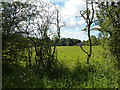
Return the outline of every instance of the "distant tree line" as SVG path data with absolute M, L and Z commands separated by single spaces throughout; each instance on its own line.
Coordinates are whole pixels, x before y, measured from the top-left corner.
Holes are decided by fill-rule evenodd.
M 78 39 L 68 38 L 61 38 L 57 44 L 55 45 L 60 46 L 79 46 L 80 44 L 80 43 L 84 46 L 88 46 L 89 44 L 89 40 L 84 41 L 86 40 L 84 40 L 82 41 Z M 102 42 L 101 43 L 102 40 L 102 39 L 106 37 L 102 37 L 100 33 L 99 32 L 98 39 L 96 36 L 92 35 L 91 34 L 92 46 L 94 46 L 103 45 L 101 44 Z M 53 42 L 57 39 L 53 39 L 53 40 L 50 41 Z M 54 46 L 54 43 L 53 44 Z
M 96 36 L 92 35 L 91 34 L 92 46 L 97 46 L 103 44 L 101 43 L 102 39 L 103 38 L 105 37 L 99 36 L 102 34 L 99 33 L 98 39 Z M 85 41 L 86 40 L 83 40 L 83 44 L 84 46 L 88 46 L 89 44 L 89 40 Z
M 81 42 L 81 40 L 68 38 L 61 38 L 57 44 L 57 46 L 72 46 L 76 45 L 76 44 Z M 54 40 L 51 41 L 54 42 Z

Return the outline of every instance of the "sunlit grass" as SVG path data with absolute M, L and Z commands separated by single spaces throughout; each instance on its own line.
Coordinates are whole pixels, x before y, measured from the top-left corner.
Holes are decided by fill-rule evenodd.
M 79 46 L 58 46 L 57 49 L 58 56 L 58 60 L 63 63 L 63 62 L 67 64 L 67 65 L 71 67 L 75 65 L 76 62 L 86 62 L 87 57 L 86 53 L 83 52 Z M 93 61 L 99 61 L 103 60 L 102 54 L 103 56 L 103 50 L 101 46 L 93 46 L 93 51 L 91 59 L 90 57 L 90 62 Z M 89 46 L 83 46 L 83 48 L 87 51 L 89 51 Z

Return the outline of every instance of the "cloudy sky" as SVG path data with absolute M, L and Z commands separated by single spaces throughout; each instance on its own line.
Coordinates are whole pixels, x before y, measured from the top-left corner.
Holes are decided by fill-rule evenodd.
M 86 0 L 52 0 L 50 1 L 54 4 L 60 5 L 61 9 L 61 14 L 64 18 L 64 20 L 68 21 L 68 25 L 61 28 L 61 37 L 69 38 L 73 38 L 83 40 L 81 41 L 86 40 L 88 39 L 87 34 L 87 32 L 81 30 L 86 26 L 86 24 L 83 18 L 81 17 L 76 18 L 76 16 L 79 16 L 79 12 L 82 10 L 85 10 L 85 3 L 84 1 Z M 96 35 L 97 37 L 98 32 L 94 31 L 93 32 L 92 30 L 91 35 Z
M 61 28 L 61 38 L 70 38 L 79 39 L 83 41 L 84 40 L 88 40 L 87 33 L 87 32 L 81 30 L 84 28 L 85 28 L 86 24 L 83 18 L 81 17 L 76 18 L 76 16 L 77 16 L 81 15 L 78 13 L 82 10 L 85 10 L 85 3 L 84 1 L 86 0 L 42 0 L 45 2 L 53 2 L 51 3 L 60 7 L 60 15 L 61 13 L 62 20 L 67 22 L 67 25 Z M 43 1 L 41 0 L 37 0 L 33 1 L 35 0 L 13 0 L 16 1 L 20 1 L 24 2 L 29 1 L 35 2 L 35 1 Z M 97 31 L 96 31 L 91 31 L 91 35 L 96 35 L 97 37 L 98 33 Z

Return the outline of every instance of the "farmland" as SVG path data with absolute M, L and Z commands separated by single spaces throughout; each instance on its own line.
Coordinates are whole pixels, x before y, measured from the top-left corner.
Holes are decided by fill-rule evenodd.
M 81 50 L 79 46 L 59 46 L 57 47 L 58 55 L 58 60 L 61 62 L 63 62 L 69 65 L 70 66 L 74 65 L 76 61 L 77 62 L 86 62 L 86 59 L 87 55 Z M 102 54 L 103 56 L 103 50 L 101 46 L 93 46 L 93 53 L 90 61 L 102 61 L 103 59 Z M 88 51 L 89 47 L 88 46 L 84 46 L 83 48 Z

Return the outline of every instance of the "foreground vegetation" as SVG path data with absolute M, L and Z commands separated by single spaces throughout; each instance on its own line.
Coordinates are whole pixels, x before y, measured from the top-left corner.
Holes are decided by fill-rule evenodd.
M 4 73 L 3 80 L 3 87 L 6 88 L 29 88 L 117 88 L 118 86 L 117 82 L 118 78 L 117 74 L 117 70 L 114 65 L 115 64 L 114 60 L 110 60 L 113 59 L 109 56 L 103 56 L 105 55 L 104 52 L 100 52 L 102 51 L 102 47 L 100 46 L 96 46 L 93 48 L 94 52 L 91 59 L 90 58 L 90 63 L 91 64 L 87 65 L 85 60 L 84 60 L 86 56 L 85 55 L 78 46 L 59 46 L 57 47 L 58 55 L 58 60 L 60 61 L 61 65 L 61 67 L 59 68 L 54 69 L 54 70 L 47 73 L 38 73 L 37 69 L 32 66 L 34 68 L 27 68 L 22 65 L 13 64 L 10 66 L 6 68 L 3 68 L 3 75 Z M 83 48 L 88 49 L 87 45 Z M 95 54 L 96 53 L 98 54 Z
M 86 22 L 86 26 L 83 30 L 87 31 L 89 40 L 79 44 L 80 41 L 73 39 L 60 39 L 60 33 L 61 27 L 65 26 L 67 22 L 65 23 L 61 23 L 60 15 L 59 10 L 56 6 L 50 3 L 39 1 L 34 4 L 30 2 L 28 3 L 9 1 L 11 2 L 0 2 L 2 7 L 0 12 L 2 16 L 1 22 L 2 21 L 2 71 L 3 88 L 116 88 L 120 87 L 120 47 L 120 14 L 120 2 L 102 3 L 97 4 L 98 11 L 94 10 L 93 6 L 95 2 L 90 1 L 86 1 L 86 10 L 80 11 L 80 15 L 83 17 Z M 92 30 L 96 30 L 100 31 L 98 38 L 98 40 L 95 36 L 91 36 L 90 31 Z M 52 32 L 50 30 L 53 23 L 57 29 Z M 59 45 L 69 45 L 65 47 L 57 47 L 57 43 Z M 100 26 L 100 28 L 91 28 L 94 26 L 93 24 Z M 81 47 L 73 46 L 70 45 L 78 45 Z M 95 13 L 97 18 L 93 18 Z M 49 38 L 53 35 L 53 39 Z M 89 5 L 92 8 L 88 8 Z M 102 45 L 100 46 L 94 46 L 96 45 Z M 81 46 L 84 44 L 85 46 Z
M 81 50 L 79 46 L 59 46 L 58 48 L 57 46 L 58 56 L 58 60 L 67 64 L 69 64 L 69 66 L 71 66 L 75 64 L 77 62 L 86 62 L 86 57 L 87 55 Z M 103 54 L 103 50 L 102 46 L 93 46 L 93 52 L 90 62 L 95 61 L 100 61 L 100 63 L 103 59 L 103 57 L 102 57 L 104 53 Z M 88 51 L 89 49 L 89 47 L 87 46 L 83 46 L 84 49 Z

